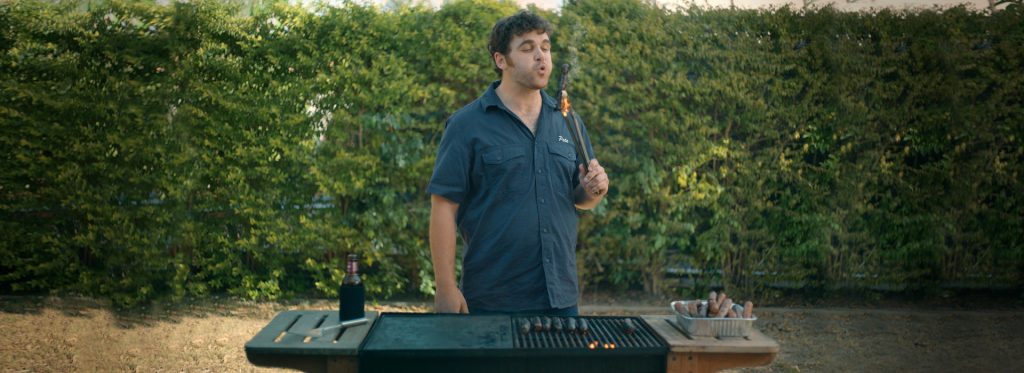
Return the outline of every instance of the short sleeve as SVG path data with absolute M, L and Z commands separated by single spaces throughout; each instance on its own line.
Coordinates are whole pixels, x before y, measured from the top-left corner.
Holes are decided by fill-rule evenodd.
M 459 133 L 458 128 L 449 122 L 446 127 L 439 146 L 432 176 L 427 188 L 427 193 L 443 197 L 456 203 L 461 204 L 469 188 L 470 182 L 470 170 L 472 165 L 471 146 L 466 138 Z

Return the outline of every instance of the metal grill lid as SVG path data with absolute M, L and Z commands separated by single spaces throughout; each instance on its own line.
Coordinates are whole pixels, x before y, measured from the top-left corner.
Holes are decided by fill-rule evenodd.
M 495 350 L 505 350 L 513 348 L 509 317 L 504 315 L 484 316 L 476 316 L 452 314 L 389 314 L 381 316 L 375 323 L 361 349 L 363 354 L 372 355 L 379 353 L 403 352 L 415 355 L 421 353 L 428 354 L 440 351 L 463 351 L 470 355 L 491 353 Z

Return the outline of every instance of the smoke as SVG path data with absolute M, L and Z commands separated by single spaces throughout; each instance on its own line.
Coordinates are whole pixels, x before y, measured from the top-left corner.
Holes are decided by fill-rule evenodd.
M 581 59 L 579 58 L 580 52 L 579 48 L 586 42 L 587 31 L 580 23 L 579 18 L 574 14 L 567 14 L 563 13 L 563 18 L 567 21 L 565 25 L 566 29 L 562 31 L 566 36 L 563 43 L 565 47 L 565 54 L 560 65 L 566 63 L 570 65 L 570 71 L 567 80 L 567 86 L 572 86 L 572 77 L 582 71 Z

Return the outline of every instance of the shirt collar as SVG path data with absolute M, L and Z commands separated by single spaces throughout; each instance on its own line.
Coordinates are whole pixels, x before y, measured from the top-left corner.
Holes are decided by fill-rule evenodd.
M 482 97 L 481 101 L 486 111 L 492 108 L 498 108 L 507 109 L 500 99 L 497 95 L 495 90 L 501 83 L 500 79 L 492 82 Z M 542 100 L 544 104 L 552 109 L 557 109 L 557 101 L 546 93 L 544 90 L 541 90 Z

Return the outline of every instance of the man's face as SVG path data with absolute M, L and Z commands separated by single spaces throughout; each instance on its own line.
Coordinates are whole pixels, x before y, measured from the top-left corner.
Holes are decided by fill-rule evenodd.
M 496 62 L 503 72 L 503 82 L 511 82 L 532 89 L 542 89 L 547 85 L 552 67 L 551 56 L 551 44 L 548 35 L 542 31 L 531 31 L 518 36 L 514 36 L 510 42 L 510 49 L 507 56 L 497 53 L 495 55 Z

